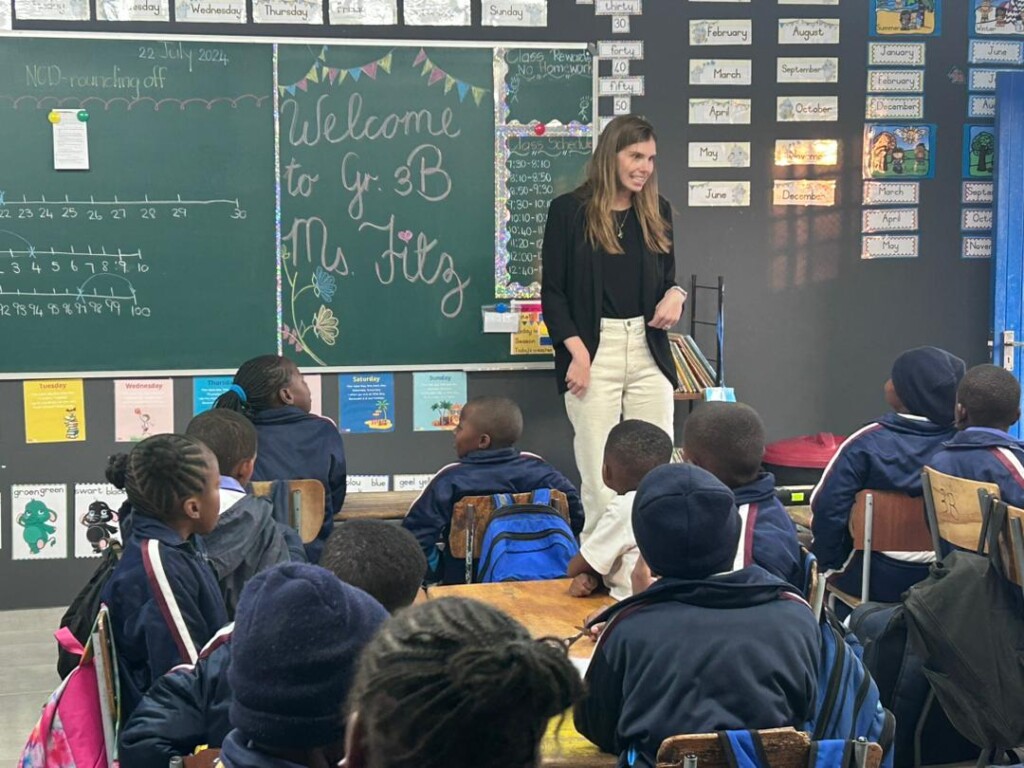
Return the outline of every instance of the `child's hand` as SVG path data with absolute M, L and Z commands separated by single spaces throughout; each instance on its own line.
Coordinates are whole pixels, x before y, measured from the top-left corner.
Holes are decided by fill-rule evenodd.
M 598 579 L 593 574 L 587 573 L 583 573 L 576 576 L 572 581 L 569 588 L 569 594 L 574 597 L 586 597 L 595 591 L 599 584 Z
M 653 584 L 656 579 L 653 575 L 648 565 L 641 555 L 637 560 L 631 575 L 631 584 L 634 595 L 644 591 Z
M 607 622 L 601 622 L 591 626 L 590 622 L 607 610 L 607 605 L 594 611 L 589 614 L 584 621 L 584 627 L 587 627 L 588 636 L 592 639 L 596 641 L 603 631 Z

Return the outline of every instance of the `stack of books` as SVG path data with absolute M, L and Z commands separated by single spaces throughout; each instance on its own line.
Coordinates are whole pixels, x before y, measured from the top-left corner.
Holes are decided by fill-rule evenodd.
M 715 386 L 716 372 L 691 336 L 679 334 L 669 334 L 670 345 L 679 381 L 678 392 L 693 395 L 700 395 L 704 390 Z

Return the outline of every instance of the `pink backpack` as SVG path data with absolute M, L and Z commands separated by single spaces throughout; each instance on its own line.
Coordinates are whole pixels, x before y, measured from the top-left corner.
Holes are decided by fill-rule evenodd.
M 89 639 L 84 647 L 66 626 L 54 634 L 62 649 L 81 656 L 81 662 L 57 688 L 46 703 L 39 720 L 28 739 L 19 762 L 19 768 L 112 768 L 117 765 L 118 682 L 116 661 L 112 640 L 108 631 L 109 619 L 106 605 L 101 607 Z

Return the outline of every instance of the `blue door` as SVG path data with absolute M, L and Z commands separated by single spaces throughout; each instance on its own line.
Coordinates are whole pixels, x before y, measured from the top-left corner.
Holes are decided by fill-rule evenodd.
M 1024 341 L 1024 297 L 1022 293 L 1022 272 L 1024 268 L 1024 139 L 1024 72 L 1007 72 L 997 75 L 996 155 L 993 269 L 993 363 L 1012 371 L 1020 381 L 1022 370 L 1021 346 Z M 1011 430 L 1016 437 L 1022 436 L 1019 422 Z

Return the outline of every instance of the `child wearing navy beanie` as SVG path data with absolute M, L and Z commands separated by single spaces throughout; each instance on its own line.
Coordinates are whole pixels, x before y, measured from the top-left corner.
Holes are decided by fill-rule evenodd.
M 860 595 L 862 556 L 853 551 L 848 526 L 857 493 L 863 490 L 892 491 L 919 498 L 922 494 L 920 473 L 944 443 L 953 438 L 957 389 L 965 373 L 965 361 L 946 351 L 930 345 L 905 351 L 893 362 L 890 378 L 884 383 L 884 397 L 892 412 L 863 426 L 848 437 L 827 466 L 811 496 L 813 541 L 812 549 L 822 569 L 836 574 L 829 580 L 842 592 Z M 935 554 L 930 552 L 878 553 L 871 558 L 871 594 L 862 597 L 866 600 L 897 603 L 905 590 L 927 576 L 929 563 Z
M 659 579 L 643 591 L 612 606 L 592 622 L 606 622 L 586 676 L 587 695 L 575 710 L 576 729 L 606 752 L 620 755 L 619 765 L 654 766 L 658 747 L 666 737 L 678 734 L 791 726 L 802 729 L 815 704 L 820 633 L 814 615 L 795 588 L 756 565 L 742 567 L 741 523 L 731 490 L 711 474 L 691 464 L 670 464 L 653 469 L 639 485 L 633 504 L 632 525 L 642 558 Z
M 221 762 L 230 768 L 336 765 L 344 755 L 345 706 L 359 654 L 389 616 L 382 606 L 365 592 L 340 581 L 335 575 L 320 567 L 290 562 L 262 572 L 248 582 L 240 598 L 234 627 L 232 661 L 228 675 L 234 698 L 229 711 L 233 729 L 222 747 Z

